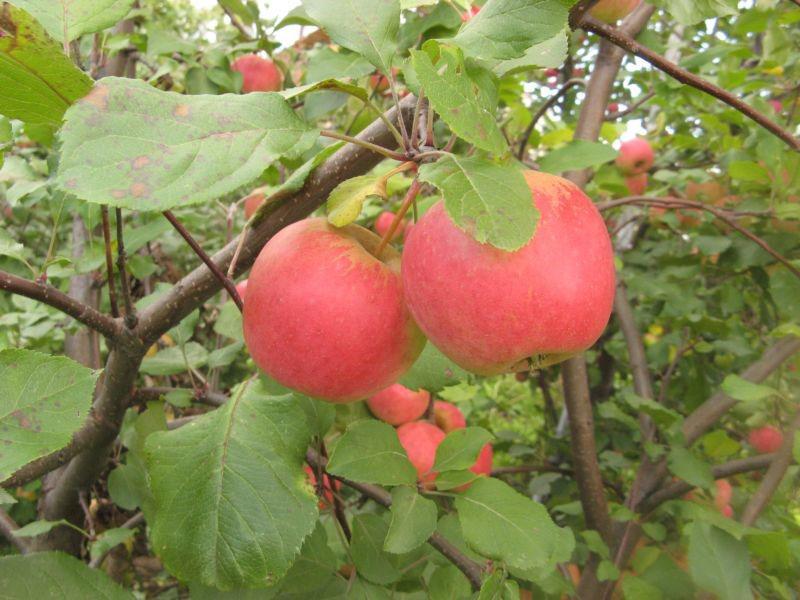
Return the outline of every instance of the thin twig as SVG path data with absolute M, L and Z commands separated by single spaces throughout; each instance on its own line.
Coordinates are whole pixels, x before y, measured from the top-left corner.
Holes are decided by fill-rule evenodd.
M 582 79 L 578 78 L 567 80 L 556 93 L 549 97 L 539 108 L 532 118 L 529 124 L 522 135 L 517 152 L 517 156 L 518 160 L 522 160 L 525 154 L 525 150 L 530 137 L 538 121 L 552 105 L 572 87 L 578 85 L 586 86 L 586 82 Z
M 136 401 L 156 400 L 161 397 L 172 392 L 187 392 L 192 394 L 195 401 L 217 407 L 222 405 L 228 400 L 228 396 L 224 393 L 202 388 L 198 389 L 186 388 L 160 387 L 137 387 L 133 393 L 133 399 Z
M 127 327 L 132 328 L 136 326 L 137 319 L 131 293 L 126 264 L 127 257 L 124 245 L 122 211 L 119 207 L 115 209 L 116 227 L 117 255 L 117 268 L 120 278 L 121 292 L 125 309 L 125 323 Z
M 71 297 L 54 287 L 42 282 L 36 282 L 25 279 L 4 271 L 0 271 L 0 289 L 24 296 L 41 302 L 59 310 L 72 317 L 81 323 L 111 339 L 117 338 L 121 330 L 119 323 L 109 316 Z
M 612 113 L 608 113 L 603 119 L 607 121 L 612 121 L 623 117 L 629 115 L 655 96 L 655 90 L 651 90 L 642 96 L 635 102 L 622 111 L 617 111 Z
M 402 154 L 377 145 L 367 141 L 333 131 L 323 130 L 319 132 L 321 136 L 339 140 L 354 144 L 373 151 L 384 156 L 399 161 L 403 161 L 407 158 Z
M 419 123 L 421 110 L 424 100 L 424 89 L 420 88 L 420 89 L 415 108 L 412 121 L 411 141 L 410 142 L 411 148 L 417 148 L 419 137 Z
M 395 215 L 393 220 L 389 228 L 382 238 L 374 254 L 378 259 L 387 245 L 394 235 L 410 207 L 416 198 L 421 188 L 419 180 L 415 178 L 412 182 L 408 190 L 401 206 Z
M 796 151 L 800 151 L 800 140 L 796 138 L 787 130 L 729 92 L 692 73 L 672 62 L 650 49 L 637 42 L 634 38 L 617 28 L 606 24 L 594 18 L 590 15 L 585 15 L 580 26 L 587 31 L 592 32 L 644 60 L 675 79 L 683 83 L 713 96 L 732 107 L 771 132 L 782 140 L 790 147 Z
M 189 245 L 192 249 L 220 282 L 231 297 L 239 310 L 243 311 L 243 305 L 242 300 L 232 280 L 225 275 L 185 228 L 178 220 L 171 211 L 164 211 L 163 214 Z
M 245 26 L 241 21 L 238 16 L 233 13 L 229 9 L 223 2 L 218 2 L 219 5 L 223 10 L 229 18 L 232 24 L 242 35 L 247 41 L 251 41 L 254 39 L 253 35 L 249 32 Z
M 117 318 L 120 316 L 117 298 L 113 263 L 109 217 L 108 205 L 101 205 L 101 217 L 105 251 L 105 257 L 107 273 L 107 282 L 109 294 L 110 309 L 112 317 Z
M 336 492 L 331 484 L 331 495 L 333 499 L 333 506 L 335 518 L 339 524 L 344 535 L 348 542 L 351 540 L 352 535 L 346 515 L 342 499 Z M 320 453 L 327 461 L 328 455 L 324 440 L 320 438 L 319 443 Z M 318 483 L 324 486 L 324 476 L 321 471 L 318 476 Z M 321 468 L 318 464 L 317 467 L 321 470 Z

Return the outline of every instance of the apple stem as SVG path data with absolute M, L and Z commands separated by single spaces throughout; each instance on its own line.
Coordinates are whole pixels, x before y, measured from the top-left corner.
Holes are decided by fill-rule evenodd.
M 394 235 L 408 210 L 415 200 L 421 188 L 419 180 L 415 178 L 411 184 L 400 208 L 397 212 L 388 230 L 383 236 L 375 253 L 375 257 L 379 259 L 383 251 Z
M 399 161 L 405 161 L 406 157 L 402 154 L 388 149 L 373 143 L 350 136 L 333 131 L 323 130 L 319 132 L 321 136 L 335 139 L 358 145 L 389 158 Z

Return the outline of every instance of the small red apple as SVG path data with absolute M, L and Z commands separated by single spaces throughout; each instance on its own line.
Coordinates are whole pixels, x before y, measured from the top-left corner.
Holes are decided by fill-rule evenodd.
M 715 504 L 721 511 L 729 504 L 732 498 L 732 492 L 733 490 L 731 485 L 727 479 L 719 479 L 715 481 L 716 493 L 714 498 Z
M 776 113 L 780 114 L 783 110 L 783 106 L 780 100 L 769 100 L 768 102 L 775 112 Z
M 629 176 L 625 178 L 625 182 L 631 195 L 636 196 L 642 195 L 646 190 L 648 183 L 648 176 L 647 172 Z
M 327 474 L 323 474 L 323 478 L 322 495 L 319 501 L 319 508 L 323 509 L 333 504 L 334 498 L 334 489 L 337 493 L 340 488 L 340 482 L 337 480 L 331 480 Z M 316 490 L 317 486 L 317 479 L 313 469 L 309 465 L 305 465 L 304 470 L 310 483 Z
M 457 429 L 461 429 L 466 427 L 466 421 L 464 416 L 460 409 L 453 404 L 443 401 L 438 400 L 434 402 L 434 417 L 437 426 L 447 433 Z
M 395 218 L 395 213 L 388 211 L 384 211 L 379 215 L 374 224 L 374 228 L 377 234 L 383 238 L 388 232 Z M 403 235 L 404 229 L 406 224 L 405 221 L 401 221 L 396 229 L 391 241 L 398 239 Z
M 642 138 L 637 138 L 624 142 L 620 147 L 616 162 L 617 167 L 626 175 L 633 175 L 642 173 L 648 171 L 653 165 L 655 156 L 652 147 L 648 141 Z
M 410 367 L 422 351 L 425 341 L 406 307 L 400 273 L 400 254 L 387 246 L 379 259 L 374 256 L 381 238 L 357 224 L 335 229 L 323 218 L 311 218 L 291 224 L 277 233 L 262 249 L 251 270 L 243 316 L 244 337 L 250 354 L 259 368 L 283 385 L 315 398 L 340 403 L 364 399 L 391 385 Z
M 610 113 L 615 113 L 619 111 L 619 104 L 615 102 L 613 102 L 608 104 L 607 108 L 607 112 Z
M 374 72 L 369 79 L 369 87 L 379 93 L 386 92 L 390 87 L 390 81 L 387 76 L 378 72 Z M 392 66 L 391 73 L 392 71 L 392 76 L 396 78 L 399 72 L 398 68 Z
M 242 92 L 246 93 L 255 92 L 276 92 L 281 90 L 283 81 L 283 75 L 273 62 L 255 54 L 247 54 L 239 57 L 231 64 L 231 69 L 241 73 L 243 78 L 242 88 Z
M 720 513 L 721 511 L 722 515 L 728 518 L 733 518 L 734 516 L 734 512 L 731 506 L 729 505 L 725 505 L 725 506 L 721 508 Z
M 432 487 L 437 474 L 431 471 L 435 461 L 436 451 L 439 445 L 447 435 L 440 428 L 425 421 L 415 421 L 401 426 L 397 429 L 398 437 L 411 462 L 417 470 L 418 478 L 426 487 Z
M 480 6 L 473 4 L 468 11 L 461 14 L 461 18 L 462 22 L 468 22 L 472 18 L 478 14 L 481 8 Z
M 464 368 L 479 374 L 488 375 L 521 370 L 520 366 L 533 367 L 557 363 L 590 347 L 602 333 L 609 319 L 615 288 L 615 274 L 613 252 L 605 223 L 593 203 L 577 186 L 561 177 L 527 170 L 524 174 L 540 216 L 534 238 L 520 250 L 509 252 L 479 242 L 452 222 L 440 201 L 419 220 L 404 247 L 402 273 L 407 303 L 418 324 L 436 346 L 452 360 Z
M 263 203 L 266 198 L 263 188 L 257 188 L 250 193 L 244 200 L 244 210 L 245 218 L 249 220 Z
M 783 436 L 780 430 L 771 426 L 764 426 L 751 431 L 748 436 L 748 442 L 758 453 L 763 454 L 775 452 L 780 448 L 783 442 Z
M 367 405 L 374 416 L 383 421 L 392 425 L 397 426 L 419 419 L 426 411 L 430 401 L 430 394 L 427 390 L 421 389 L 414 391 L 400 384 L 394 384 L 367 399 Z
M 590 15 L 601 21 L 612 24 L 623 18 L 633 11 L 639 4 L 641 0 L 600 0 L 589 11 Z
M 551 78 L 558 77 L 559 75 L 559 70 L 554 68 L 547 68 L 544 73 L 546 78 Z

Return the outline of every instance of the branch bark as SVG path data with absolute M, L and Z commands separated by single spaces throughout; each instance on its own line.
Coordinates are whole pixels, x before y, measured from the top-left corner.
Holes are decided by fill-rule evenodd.
M 585 15 L 580 26 L 587 31 L 594 33 L 617 46 L 639 57 L 678 81 L 704 92 L 724 102 L 774 134 L 795 151 L 800 151 L 800 141 L 784 128 L 747 104 L 729 92 L 684 69 L 648 48 L 640 44 L 630 35 L 621 29 L 606 24 L 594 18 L 590 15 Z

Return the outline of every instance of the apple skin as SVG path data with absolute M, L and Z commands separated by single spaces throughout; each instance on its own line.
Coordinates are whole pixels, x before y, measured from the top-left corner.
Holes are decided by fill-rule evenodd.
M 604 221 L 591 201 L 577 186 L 561 177 L 527 170 L 524 175 L 532 193 L 532 200 L 541 214 L 535 235 L 522 249 L 508 252 L 480 243 L 453 223 L 440 201 L 424 214 L 409 236 L 403 252 L 402 274 L 407 303 L 421 329 L 442 352 L 463 368 L 481 375 L 490 375 L 558 363 L 588 348 L 598 339 L 609 319 L 615 290 L 615 273 L 612 247 Z
M 644 193 L 648 184 L 648 173 L 639 173 L 641 174 L 632 175 L 625 178 L 625 183 L 631 195 L 638 196 Z
M 388 232 L 395 218 L 395 213 L 388 211 L 383 211 L 377 218 L 374 224 L 374 228 L 377 234 L 383 238 Z M 398 239 L 403 235 L 406 223 L 401 220 L 390 242 Z
M 780 100 L 769 100 L 768 102 L 773 109 L 775 113 L 779 114 L 783 112 L 783 106 Z
M 480 12 L 481 7 L 473 4 L 467 12 L 461 14 L 461 20 L 466 23 L 470 20 Z
M 590 9 L 589 14 L 599 20 L 609 24 L 613 24 L 626 16 L 634 10 L 639 4 L 641 0 L 601 0 Z
M 249 220 L 264 202 L 266 198 L 264 191 L 261 188 L 254 190 L 244 199 L 244 210 L 245 218 Z
M 242 92 L 246 93 L 255 92 L 276 92 L 281 90 L 283 82 L 283 75 L 273 62 L 269 60 L 254 54 L 246 54 L 237 58 L 231 65 L 231 69 L 241 73 L 243 77 Z
M 434 402 L 434 417 L 437 426 L 447 433 L 457 429 L 466 428 L 466 421 L 464 415 L 458 407 L 451 403 L 438 400 Z
M 234 286 L 239 295 L 243 302 L 245 297 L 249 279 L 245 279 Z
M 648 141 L 642 138 L 637 138 L 624 142 L 620 147 L 619 153 L 615 161 L 618 168 L 626 175 L 635 175 L 643 173 L 649 170 L 653 165 L 655 156 L 652 147 Z
M 438 473 L 431 470 L 435 461 L 436 451 L 439 445 L 447 435 L 438 427 L 425 421 L 415 421 L 401 426 L 397 429 L 398 437 L 407 454 L 410 461 L 417 470 L 418 478 L 426 487 L 431 488 Z
M 722 515 L 728 518 L 733 518 L 734 516 L 734 512 L 731 506 L 729 505 L 725 505 L 720 511 Z
M 366 401 L 370 410 L 375 417 L 394 426 L 399 426 L 418 419 L 425 413 L 430 401 L 430 394 L 427 390 L 421 389 L 414 391 L 400 384 L 394 384 L 372 396 Z
M 490 476 L 493 464 L 493 450 L 491 444 L 487 443 L 480 452 L 475 463 L 469 470 L 476 474 L 481 475 Z M 468 483 L 466 487 L 470 486 Z
M 723 509 L 731 503 L 733 488 L 727 479 L 719 479 L 715 481 L 716 493 L 714 498 L 715 504 L 721 512 L 725 510 Z
M 547 68 L 544 73 L 547 78 L 551 78 L 560 76 L 559 75 L 559 70 L 554 68 Z
M 393 384 L 413 364 L 425 345 L 425 340 L 406 308 L 400 274 L 400 256 L 392 247 L 385 248 L 380 261 L 373 256 L 381 238 L 356 224 L 336 229 L 322 217 L 295 222 L 280 231 L 262 249 L 251 270 L 243 316 L 245 342 L 255 363 L 266 373 L 283 385 L 315 398 L 340 403 L 364 399 Z
M 619 104 L 615 102 L 613 102 L 608 104 L 607 108 L 607 112 L 610 113 L 615 113 L 619 111 Z
M 764 454 L 778 451 L 783 443 L 783 436 L 780 430 L 771 426 L 764 426 L 751 431 L 748 436 L 748 443 L 760 454 Z

